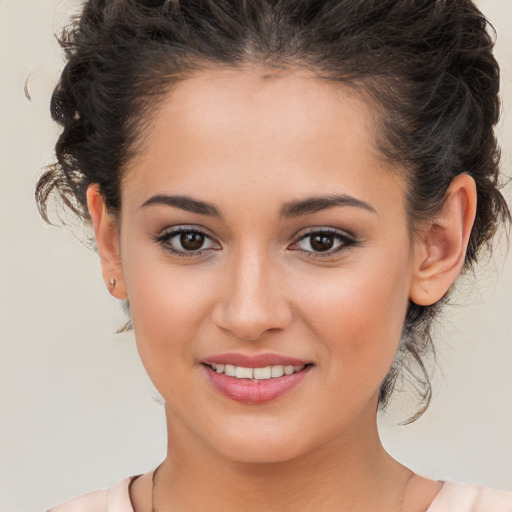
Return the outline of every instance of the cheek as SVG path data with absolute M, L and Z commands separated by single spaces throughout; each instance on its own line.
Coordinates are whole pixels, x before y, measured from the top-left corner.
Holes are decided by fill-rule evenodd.
M 305 287 L 308 291 L 308 308 L 303 313 L 310 328 L 326 348 L 330 366 L 338 371 L 342 368 L 342 375 L 353 382 L 364 386 L 366 382 L 369 387 L 374 385 L 374 380 L 381 381 L 388 372 L 398 347 L 408 304 L 409 281 L 407 277 L 408 261 L 396 261 L 393 265 L 382 266 L 375 264 L 358 265 L 340 270 L 337 276 L 327 276 L 321 281 L 306 283 Z
M 140 356 L 148 374 L 158 389 L 164 392 L 163 386 L 171 380 L 175 382 L 176 378 L 180 378 L 180 374 L 188 370 L 181 365 L 176 365 L 176 361 L 189 361 L 192 366 L 194 362 L 195 344 L 200 337 L 200 332 L 210 314 L 211 294 L 211 286 L 208 286 L 207 272 L 202 272 L 193 266 L 174 269 L 169 264 L 155 263 L 150 266 L 140 264 L 135 257 L 130 261 L 125 276 L 136 340 Z

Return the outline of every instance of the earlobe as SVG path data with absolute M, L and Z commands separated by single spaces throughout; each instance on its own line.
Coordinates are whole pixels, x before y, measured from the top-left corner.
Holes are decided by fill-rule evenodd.
M 440 300 L 447 292 L 460 272 L 464 263 L 466 252 L 476 213 L 477 196 L 475 183 L 472 177 L 466 174 L 461 174 L 454 179 L 447 190 L 445 202 L 429 227 L 419 234 L 415 242 L 414 261 L 414 272 L 411 284 L 410 298 L 415 304 L 427 306 L 431 305 Z
M 127 300 L 126 288 L 124 282 L 120 255 L 117 224 L 116 220 L 109 213 L 106 207 L 102 196 L 98 184 L 92 184 L 87 190 L 87 203 L 89 212 L 93 225 L 96 242 L 99 254 L 104 282 L 112 295 L 121 300 Z

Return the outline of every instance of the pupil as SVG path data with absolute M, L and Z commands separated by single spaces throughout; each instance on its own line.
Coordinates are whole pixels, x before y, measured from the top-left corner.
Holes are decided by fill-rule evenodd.
M 197 233 L 183 233 L 180 237 L 180 242 L 183 248 L 191 251 L 200 249 L 204 242 L 204 235 Z
M 334 240 L 332 235 L 319 234 L 312 237 L 311 244 L 312 248 L 319 252 L 326 251 L 332 248 Z

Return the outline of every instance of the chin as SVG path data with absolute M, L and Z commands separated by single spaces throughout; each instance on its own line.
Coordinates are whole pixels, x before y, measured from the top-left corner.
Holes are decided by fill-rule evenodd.
M 299 447 L 288 444 L 282 444 L 277 447 L 274 443 L 264 442 L 259 439 L 249 442 L 246 438 L 245 441 L 228 446 L 219 446 L 217 449 L 225 459 L 235 463 L 260 465 L 267 464 L 275 464 L 284 463 L 299 457 L 304 453 Z
M 278 426 L 266 423 L 258 425 L 251 425 L 248 429 L 240 425 L 225 429 L 216 436 L 211 436 L 209 440 L 213 448 L 220 456 L 232 462 L 251 464 L 275 464 L 282 463 L 299 458 L 322 442 L 321 441 L 309 438 L 306 432 L 290 425 L 286 429 L 286 422 L 279 422 Z

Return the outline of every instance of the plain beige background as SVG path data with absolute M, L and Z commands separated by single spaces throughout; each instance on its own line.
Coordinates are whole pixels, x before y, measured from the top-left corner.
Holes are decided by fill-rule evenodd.
M 144 472 L 158 464 L 164 456 L 166 443 L 163 408 L 138 359 L 131 334 L 113 335 L 124 319 L 118 303 L 110 297 L 102 281 L 96 255 L 80 244 L 69 231 L 46 226 L 39 217 L 33 198 L 34 185 L 43 165 L 52 161 L 52 147 L 59 131 L 49 118 L 49 98 L 63 61 L 52 34 L 80 3 L 76 0 L 0 0 L 0 60 L 2 77 L 0 81 L 1 151 L 0 195 L 0 429 L 0 512 L 34 512 L 83 492 L 111 485 L 127 475 Z M 430 477 L 480 483 L 512 490 L 512 258 L 501 249 L 492 263 L 479 268 L 479 286 L 470 278 L 456 297 L 437 336 L 440 368 L 436 373 L 433 407 L 416 424 L 402 428 L 396 424 L 407 416 L 411 400 L 401 395 L 381 422 L 384 441 L 391 453 L 417 471 Z M 477 2 L 499 31 L 497 54 L 502 66 L 504 114 L 500 129 L 505 174 L 512 175 L 512 0 L 481 0 Z M 24 82 L 28 75 L 32 104 L 23 97 Z M 511 185 L 506 194 L 512 196 Z

